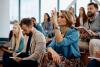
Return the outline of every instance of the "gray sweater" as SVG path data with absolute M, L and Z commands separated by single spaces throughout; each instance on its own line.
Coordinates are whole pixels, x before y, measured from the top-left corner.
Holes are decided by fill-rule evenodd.
M 97 37 L 98 35 L 100 39 L 100 14 L 99 12 L 90 24 L 89 22 L 89 29 L 92 30 L 92 31 L 97 33 Z

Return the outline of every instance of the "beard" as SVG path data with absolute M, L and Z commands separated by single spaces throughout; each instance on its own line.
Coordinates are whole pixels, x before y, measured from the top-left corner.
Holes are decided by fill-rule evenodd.
M 93 17 L 94 15 L 94 13 L 90 12 L 88 12 L 87 15 L 89 17 Z
M 28 36 L 31 36 L 32 34 L 32 32 L 28 32 L 30 33 L 24 33 Z

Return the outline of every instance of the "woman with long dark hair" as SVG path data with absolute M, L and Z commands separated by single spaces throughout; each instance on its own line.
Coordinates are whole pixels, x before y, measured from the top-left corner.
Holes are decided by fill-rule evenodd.
M 51 37 L 52 35 L 53 30 L 52 32 L 53 29 L 53 26 L 51 22 L 50 24 L 50 17 L 48 13 L 45 13 L 44 16 L 44 20 L 42 24 L 43 28 L 45 32 L 45 36 L 47 37 Z
M 88 23 L 87 22 L 87 18 L 88 20 L 86 13 L 85 14 L 85 9 L 82 7 L 80 7 L 79 11 L 79 15 L 76 21 L 75 27 L 76 26 L 77 27 L 81 26 L 85 26 L 87 28 Z

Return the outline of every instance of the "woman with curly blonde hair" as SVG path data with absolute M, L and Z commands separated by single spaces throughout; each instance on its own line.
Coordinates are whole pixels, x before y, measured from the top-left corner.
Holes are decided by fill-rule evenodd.
M 48 48 L 48 52 L 51 53 L 51 56 L 54 62 L 59 63 L 57 64 L 61 63 L 61 59 L 60 56 L 62 56 L 66 58 L 72 57 L 72 56 L 76 58 L 79 58 L 80 56 L 80 54 L 78 46 L 79 34 L 78 30 L 74 27 L 73 26 L 74 21 L 75 22 L 74 18 L 70 12 L 69 11 L 61 12 L 60 11 L 59 15 L 57 19 L 57 14 L 56 13 L 58 12 L 54 11 L 53 11 L 52 15 L 54 16 L 52 16 L 54 20 L 53 25 L 54 23 L 54 31 L 55 37 L 51 43 L 49 44 Z

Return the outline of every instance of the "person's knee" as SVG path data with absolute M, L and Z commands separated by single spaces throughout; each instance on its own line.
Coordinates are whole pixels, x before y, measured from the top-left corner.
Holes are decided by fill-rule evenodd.
M 89 46 L 90 48 L 93 47 L 95 48 L 100 46 L 99 45 L 100 40 L 96 39 L 91 39 L 89 43 Z
M 91 39 L 89 43 L 89 45 L 91 45 L 95 44 L 96 39 L 95 41 L 95 39 Z
M 80 44 L 78 45 L 80 49 L 88 49 L 88 44 Z

